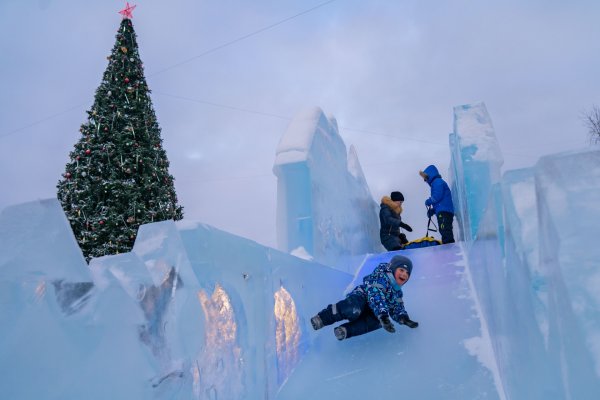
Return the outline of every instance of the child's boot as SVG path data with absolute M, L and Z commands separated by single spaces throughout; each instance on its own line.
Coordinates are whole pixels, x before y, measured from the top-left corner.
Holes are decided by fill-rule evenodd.
M 317 314 L 311 318 L 311 323 L 314 330 L 318 330 L 322 328 L 324 325 L 322 320 L 320 316 Z
M 340 326 L 335 328 L 334 329 L 334 334 L 339 341 L 343 340 L 346 338 L 347 332 L 346 328 L 344 326 Z

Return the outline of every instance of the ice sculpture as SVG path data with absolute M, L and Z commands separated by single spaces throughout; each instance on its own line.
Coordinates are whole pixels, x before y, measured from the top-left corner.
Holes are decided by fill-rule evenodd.
M 422 325 L 413 330 L 400 326 L 394 335 L 381 330 L 339 343 L 328 327 L 314 332 L 308 319 L 329 303 L 336 302 L 378 263 L 390 259 L 395 252 L 379 252 L 364 256 L 348 249 L 366 251 L 374 245 L 363 233 L 375 228 L 349 211 L 353 207 L 376 221 L 375 209 L 353 148 L 347 153 L 334 123 L 317 108 L 294 121 L 281 143 L 274 168 L 279 178 L 279 222 L 284 228 L 285 253 L 200 223 L 167 221 L 141 226 L 133 252 L 85 261 L 57 199 L 37 201 L 3 209 L 0 215 L 0 391 L 7 399 L 104 399 L 108 398 L 201 399 L 396 398 L 597 399 L 600 392 L 600 267 L 596 225 L 600 217 L 600 149 L 545 156 L 530 168 L 498 174 L 502 159 L 484 105 L 457 106 L 454 132 L 451 136 L 452 166 L 457 215 L 466 242 L 401 252 L 414 260 L 413 275 L 404 290 L 406 310 Z M 343 259 L 346 254 L 345 266 L 327 266 L 314 260 Z M 332 181 L 339 193 L 329 196 Z M 330 219 L 324 218 L 326 210 L 336 210 Z
M 452 189 L 456 212 L 462 238 L 468 243 L 477 237 L 480 221 L 484 214 L 488 205 L 488 200 L 492 193 L 492 185 L 500 181 L 500 168 L 503 163 L 503 159 L 487 109 L 484 103 L 478 103 L 454 107 L 454 130 L 450 137 Z
M 289 125 L 278 146 L 273 170 L 278 177 L 277 236 L 279 249 L 289 253 L 301 247 L 316 260 L 327 265 L 346 268 L 351 256 L 382 251 L 378 234 L 379 227 L 377 206 L 371 195 L 355 151 L 352 146 L 347 156 L 345 144 L 339 135 L 336 119 L 327 118 L 321 109 L 313 108 L 298 114 Z

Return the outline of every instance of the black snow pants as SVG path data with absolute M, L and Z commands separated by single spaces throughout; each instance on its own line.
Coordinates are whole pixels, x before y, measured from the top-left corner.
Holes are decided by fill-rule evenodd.
M 442 211 L 437 214 L 437 218 L 438 222 L 439 232 L 441 236 L 443 244 L 449 243 L 453 243 L 455 242 L 453 234 L 453 219 L 454 215 L 449 212 Z
M 335 304 L 331 304 L 318 313 L 322 321 L 325 326 L 333 324 L 342 320 L 348 320 L 350 321 L 340 325 L 346 328 L 347 333 L 345 338 L 361 335 L 377 329 L 381 327 L 380 321 L 374 314 L 368 304 L 366 295 L 357 294 L 353 294 L 340 301 Z

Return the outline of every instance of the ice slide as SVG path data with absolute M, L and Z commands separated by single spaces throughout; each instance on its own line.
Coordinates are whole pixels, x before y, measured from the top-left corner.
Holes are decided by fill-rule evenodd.
M 332 326 L 324 328 L 318 332 L 310 349 L 277 393 L 277 399 L 490 399 L 505 398 L 500 385 L 485 321 L 481 316 L 468 269 L 459 244 L 370 255 L 356 274 L 355 281 L 359 280 L 379 263 L 387 261 L 396 253 L 404 254 L 413 260 L 414 268 L 410 281 L 403 287 L 405 306 L 410 316 L 421 324 L 415 330 L 399 325 L 394 335 L 381 330 L 340 342 L 335 339 Z M 331 293 L 331 303 L 340 299 L 339 293 Z

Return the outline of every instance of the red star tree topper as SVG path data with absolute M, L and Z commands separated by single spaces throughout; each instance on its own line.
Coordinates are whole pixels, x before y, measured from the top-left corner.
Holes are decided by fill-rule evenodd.
M 131 5 L 127 2 L 126 1 L 126 6 L 123 10 L 119 11 L 119 15 L 120 13 L 123 17 L 123 19 L 132 19 L 132 12 L 136 7 L 136 5 Z

